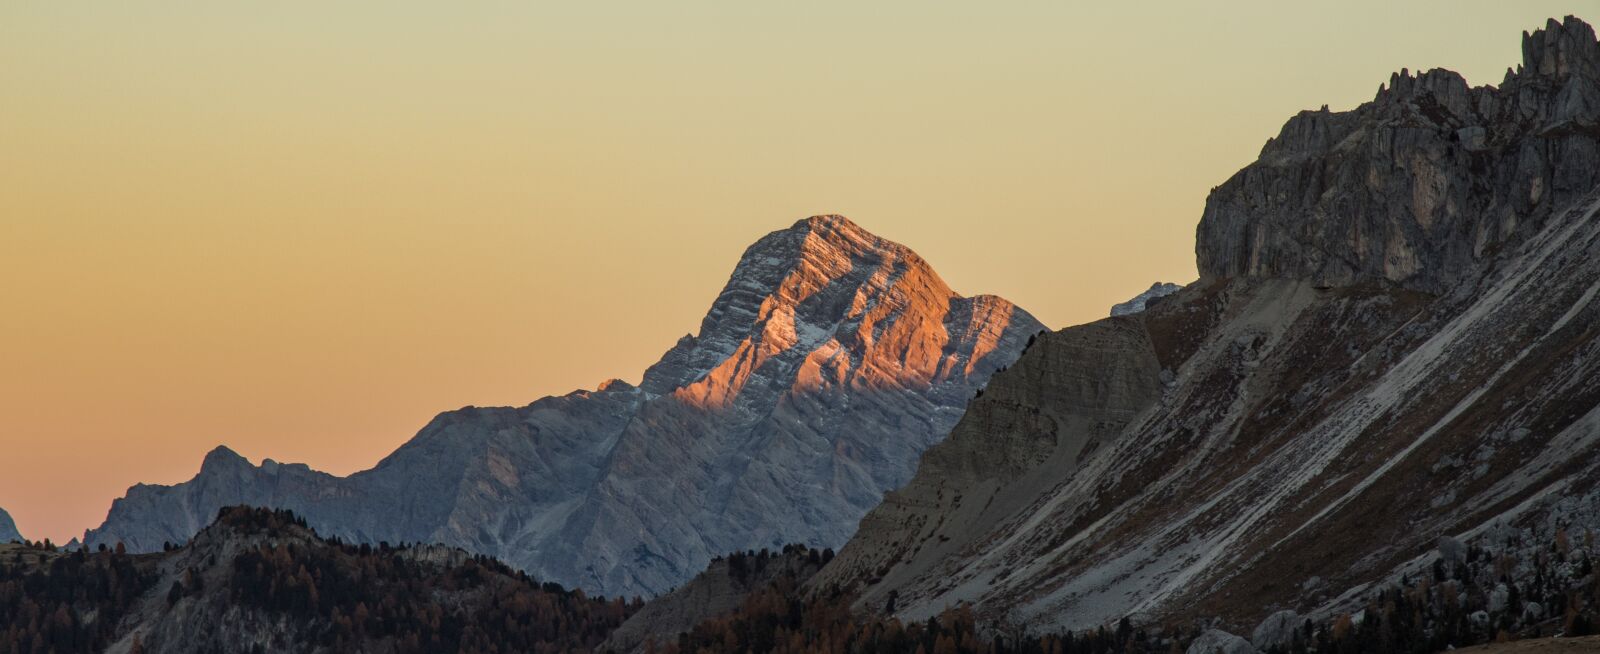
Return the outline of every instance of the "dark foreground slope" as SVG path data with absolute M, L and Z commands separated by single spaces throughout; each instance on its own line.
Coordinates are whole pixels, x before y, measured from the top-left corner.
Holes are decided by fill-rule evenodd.
M 686 634 L 701 625 L 737 612 L 762 596 L 782 597 L 779 603 L 786 612 L 793 592 L 834 556 L 832 550 L 820 551 L 792 544 L 779 551 L 742 552 L 716 558 L 706 570 L 684 585 L 651 601 L 634 614 L 606 640 L 602 648 L 624 653 L 677 644 L 680 634 Z
M 439 546 L 402 548 L 358 546 L 320 538 L 290 513 L 240 507 L 226 510 L 186 546 L 166 552 L 132 555 L 109 550 L 60 552 L 13 546 L 0 550 L 0 654 L 32 652 L 373 652 L 570 652 L 591 650 L 639 607 L 536 582 L 496 561 Z
M 1575 654 L 1600 651 L 1600 636 L 1560 639 L 1548 639 L 1491 644 L 1460 650 L 1465 654 Z
M 1497 87 L 1471 87 L 1450 71 L 1397 75 L 1369 102 L 1350 112 L 1307 111 L 1291 120 L 1254 163 L 1213 191 L 1196 236 L 1201 280 L 1139 313 L 1048 334 L 989 385 L 948 438 L 925 454 L 915 478 L 870 513 L 836 560 L 808 583 L 819 592 L 835 586 L 859 593 L 857 606 L 918 620 L 964 604 L 994 628 L 1083 629 L 1131 618 L 1137 625 L 1190 625 L 1214 619 L 1268 647 L 1305 625 L 1299 614 L 1330 626 L 1343 614 L 1377 634 L 1390 627 L 1471 639 L 1559 631 L 1598 600 L 1590 564 L 1600 526 L 1600 163 L 1600 47 L 1590 26 L 1571 18 L 1524 37 L 1524 62 Z M 1362 611 L 1384 589 L 1399 587 L 1413 595 L 1377 605 L 1407 607 L 1404 625 Z
M 1255 651 L 1237 638 L 1197 627 L 1149 631 L 1128 621 L 1071 633 L 995 629 L 967 607 L 947 610 L 926 620 L 904 621 L 878 613 L 851 611 L 851 596 L 836 588 L 807 594 L 801 586 L 829 561 L 829 553 L 792 545 L 779 552 L 749 552 L 721 558 L 687 585 L 644 606 L 591 598 L 550 585 L 540 585 L 494 561 L 439 546 L 404 548 L 354 546 L 315 537 L 293 514 L 240 507 L 227 510 L 188 546 L 162 553 L 133 555 L 108 550 L 64 552 L 22 545 L 0 545 L 0 654 L 94 652 L 703 652 L 792 652 L 1146 654 L 1234 646 L 1233 653 Z M 1446 639 L 1426 636 L 1393 616 L 1416 612 L 1456 617 L 1462 626 L 1454 643 L 1468 643 L 1475 607 L 1450 604 L 1446 599 L 1417 605 L 1428 593 L 1426 576 L 1414 587 L 1368 606 L 1369 618 L 1356 625 L 1337 621 L 1312 624 L 1277 652 L 1429 652 L 1444 649 Z M 1437 574 L 1450 580 L 1437 585 L 1472 589 L 1480 553 L 1470 550 Z M 1595 621 L 1593 605 L 1574 614 L 1580 620 Z M 1568 638 L 1551 645 L 1585 643 Z
M 927 620 L 908 623 L 872 612 L 852 612 L 850 597 L 836 588 L 806 597 L 802 587 L 833 554 L 791 545 L 780 552 L 747 552 L 719 559 L 688 584 L 647 604 L 624 623 L 601 647 L 622 653 L 655 651 L 661 654 L 771 652 L 800 654 L 810 652 L 870 652 L 882 654 L 946 653 L 1095 654 L 1156 654 L 1183 647 L 1189 635 L 1176 633 L 1154 636 L 1124 623 L 1111 630 L 1098 629 L 1080 633 L 1001 633 L 981 628 L 970 609 L 951 609 Z

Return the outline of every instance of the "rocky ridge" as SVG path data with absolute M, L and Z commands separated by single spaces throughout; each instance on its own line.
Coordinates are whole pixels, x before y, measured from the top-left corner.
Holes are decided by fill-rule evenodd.
M 762 238 L 745 252 L 695 334 L 684 337 L 647 371 L 638 387 L 620 381 L 515 408 L 466 408 L 441 414 L 374 468 L 343 478 L 267 459 L 258 467 L 224 447 L 208 453 L 196 478 L 174 486 L 137 485 L 115 502 L 104 525 L 85 534 L 89 546 L 121 542 L 136 552 L 187 541 L 222 507 L 239 504 L 293 509 L 322 533 L 355 542 L 438 542 L 501 558 L 540 577 L 595 593 L 654 595 L 688 580 L 719 554 L 797 542 L 817 548 L 840 546 L 885 491 L 909 480 L 918 454 L 948 433 L 975 392 L 994 371 L 1008 365 L 1043 326 L 1025 312 L 997 296 L 960 297 L 915 253 L 837 216 L 817 216 Z
M 1197 262 L 1203 279 L 1251 276 L 1310 280 L 1321 285 L 1347 285 L 1366 279 L 1388 280 L 1409 288 L 1439 293 L 1484 272 L 1499 254 L 1527 240 L 1563 208 L 1584 196 L 1600 181 L 1600 56 L 1592 27 L 1570 16 L 1522 37 L 1523 64 L 1507 71 L 1501 85 L 1472 87 L 1458 74 L 1441 68 L 1417 74 L 1402 70 L 1381 86 L 1374 100 L 1348 112 L 1303 111 L 1262 148 L 1261 157 L 1215 189 L 1208 198 L 1197 233 Z
M 1600 151 L 1600 46 L 1589 26 L 1571 17 L 1524 36 L 1524 63 L 1498 87 L 1469 88 L 1454 72 L 1398 73 L 1373 101 L 1349 112 L 1310 111 L 1293 118 L 1254 162 L 1211 194 L 1196 237 L 1202 279 L 1141 312 L 1047 334 L 993 381 L 946 440 L 926 452 L 911 483 L 887 495 L 836 559 L 809 582 L 813 590 L 837 586 L 859 591 L 858 607 L 918 620 L 964 603 L 996 629 L 1090 629 L 1128 617 L 1145 626 L 1209 624 L 1246 634 L 1282 610 L 1322 620 L 1357 609 L 1371 592 L 1427 570 L 1442 536 L 1508 556 L 1507 576 L 1533 574 L 1524 558 L 1600 526 L 1600 332 L 1600 168 L 1594 155 Z M 1217 634 L 1214 645 L 1237 649 L 1238 641 Z

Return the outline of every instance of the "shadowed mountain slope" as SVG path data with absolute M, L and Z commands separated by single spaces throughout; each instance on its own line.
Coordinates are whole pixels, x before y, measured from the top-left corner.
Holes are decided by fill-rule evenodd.
M 1587 561 L 1600 520 L 1600 303 L 1600 47 L 1590 26 L 1570 17 L 1524 37 L 1524 62 L 1497 87 L 1470 87 L 1454 72 L 1399 73 L 1368 103 L 1348 112 L 1307 111 L 1292 119 L 1254 162 L 1212 192 L 1198 230 L 1199 281 L 1137 313 L 1047 334 L 987 387 L 948 438 L 925 453 L 916 476 L 865 517 L 859 532 L 809 584 L 857 590 L 861 607 L 920 619 L 965 602 L 989 624 L 1082 629 L 1131 617 L 1140 625 L 1218 618 L 1244 633 L 1277 610 L 1328 618 L 1358 608 L 1376 588 L 1427 572 L 1446 541 L 1504 558 L 1504 583 L 1531 589 L 1553 578 L 1535 564 L 1557 539 L 1588 542 L 1564 551 Z M 1540 618 L 1501 604 L 1513 632 Z

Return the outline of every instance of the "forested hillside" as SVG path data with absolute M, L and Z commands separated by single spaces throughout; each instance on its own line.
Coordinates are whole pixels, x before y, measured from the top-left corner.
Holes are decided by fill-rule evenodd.
M 9 545 L 0 550 L 0 654 L 94 652 L 420 652 L 567 652 L 592 650 L 641 604 L 587 597 L 583 592 L 539 582 L 494 560 L 439 546 L 354 545 L 319 537 L 290 512 L 238 507 L 223 509 L 217 521 L 186 546 L 148 555 L 129 555 L 119 547 L 63 552 L 36 545 Z

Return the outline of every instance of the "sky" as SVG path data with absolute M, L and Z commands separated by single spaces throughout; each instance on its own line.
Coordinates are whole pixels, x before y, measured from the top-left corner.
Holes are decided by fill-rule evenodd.
M 1154 282 L 1194 279 L 1193 236 L 1208 191 L 1250 161 L 1293 112 L 1327 104 L 1339 111 L 1369 100 L 1393 70 L 1445 67 L 1491 85 L 1520 60 L 1520 34 L 1565 13 L 1600 20 L 1600 1 L 1417 0 L 1172 2 L 625 2 L 97 2 L 19 0 L 0 4 L 0 502 L 27 536 L 64 542 L 99 522 L 128 485 L 187 480 L 214 445 L 345 474 L 372 466 L 439 412 L 467 405 L 518 405 L 618 377 L 632 381 L 681 335 L 693 332 L 746 245 L 809 214 L 840 213 L 923 254 L 957 292 L 1002 294 L 1056 328 L 1092 321 Z

